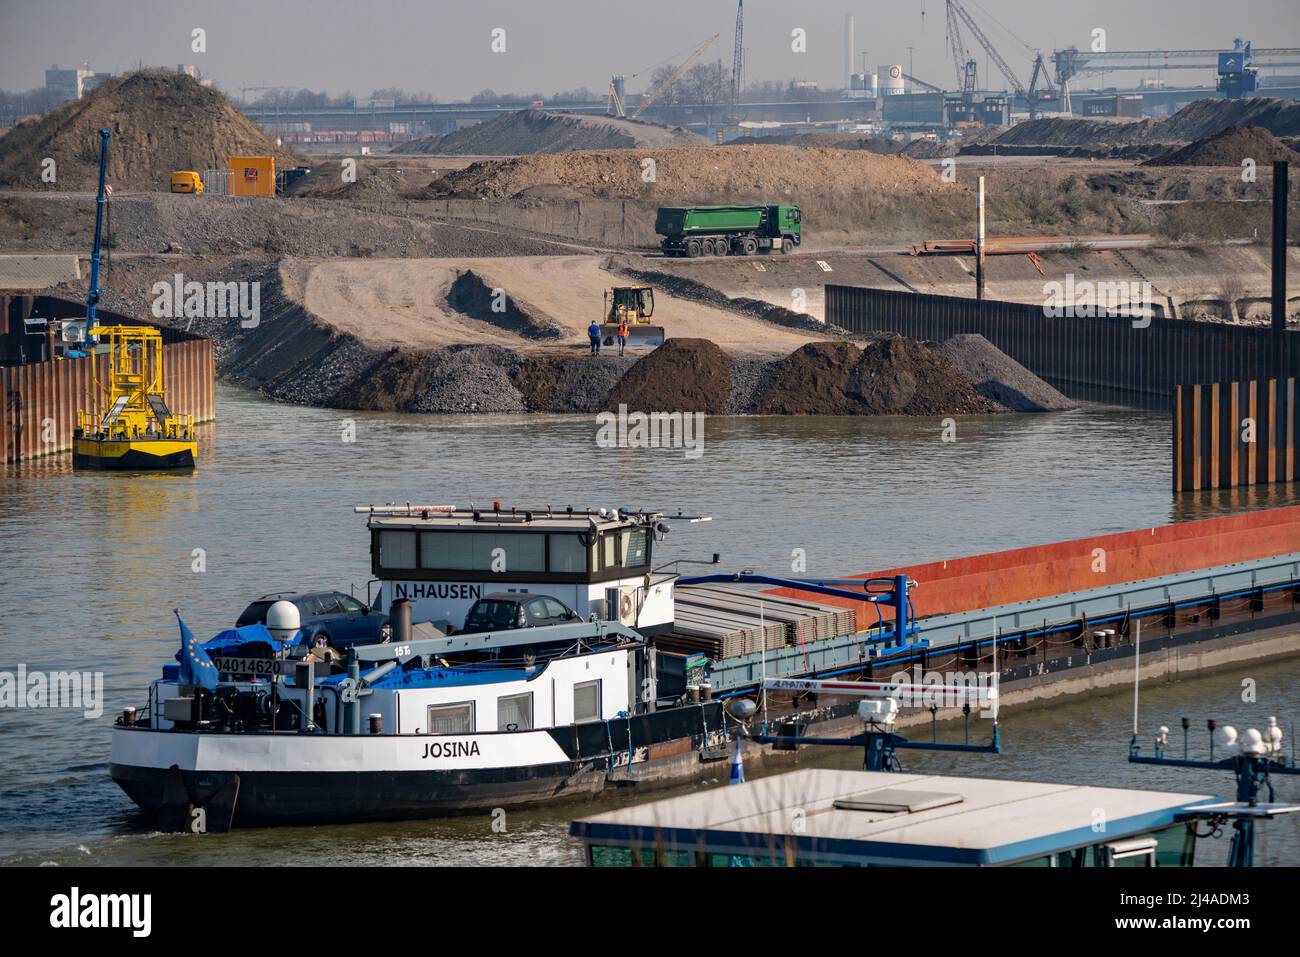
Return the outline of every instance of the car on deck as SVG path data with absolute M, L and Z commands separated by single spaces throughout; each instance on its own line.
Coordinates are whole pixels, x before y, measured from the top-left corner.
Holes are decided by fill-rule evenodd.
M 486 595 L 475 601 L 467 614 L 462 631 L 466 633 L 480 633 L 563 624 L 581 621 L 580 617 L 561 601 L 550 596 L 516 592 L 499 592 Z
M 236 622 L 236 627 L 265 622 L 269 608 L 278 600 L 289 601 L 299 609 L 302 630 L 311 644 L 327 644 L 335 648 L 345 648 L 355 644 L 373 644 L 389 640 L 391 633 L 388 616 L 373 609 L 352 596 L 338 591 L 300 592 L 287 591 L 265 595 L 254 601 L 242 612 Z

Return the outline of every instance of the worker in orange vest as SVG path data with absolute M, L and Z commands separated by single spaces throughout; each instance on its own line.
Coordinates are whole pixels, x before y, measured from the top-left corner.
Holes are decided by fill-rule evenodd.
M 620 319 L 617 332 L 618 340 L 618 355 L 623 356 L 629 332 L 628 323 L 626 317 Z

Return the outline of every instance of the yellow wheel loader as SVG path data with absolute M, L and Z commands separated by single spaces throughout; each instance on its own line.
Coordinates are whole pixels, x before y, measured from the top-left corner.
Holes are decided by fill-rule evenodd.
M 627 346 L 654 348 L 664 343 L 666 334 L 663 326 L 651 324 L 650 319 L 654 310 L 654 295 L 652 287 L 645 285 L 615 287 L 605 291 L 601 330 L 602 343 L 606 346 L 616 346 L 620 324 L 625 322 L 628 330 Z

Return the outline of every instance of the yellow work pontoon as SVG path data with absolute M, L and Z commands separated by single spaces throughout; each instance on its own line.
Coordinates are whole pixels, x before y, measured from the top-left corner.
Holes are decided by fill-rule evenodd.
M 101 381 L 99 359 L 94 357 L 91 410 L 80 409 L 73 441 L 73 463 L 75 469 L 148 470 L 192 468 L 195 463 L 196 444 L 191 416 L 173 413 L 165 403 L 163 384 L 163 347 L 161 330 L 146 326 L 113 325 L 96 327 L 95 333 L 107 347 L 107 381 Z

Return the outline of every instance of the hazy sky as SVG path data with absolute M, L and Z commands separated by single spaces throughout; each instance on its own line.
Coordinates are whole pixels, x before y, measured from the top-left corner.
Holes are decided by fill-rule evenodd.
M 584 86 L 603 93 L 613 71 L 628 74 L 628 92 L 642 91 L 651 68 L 719 32 L 721 36 L 708 55 L 731 65 L 735 0 L 383 0 L 0 0 L 0 88 L 13 91 L 43 85 L 46 67 L 88 64 L 94 69 L 120 72 L 138 65 L 194 64 L 225 90 L 273 84 L 367 95 L 375 88 L 393 86 L 446 99 L 464 98 L 489 87 L 499 92 L 552 92 Z M 1026 83 L 1033 55 L 988 16 L 996 18 L 1029 46 L 1044 49 L 1090 45 L 1093 28 L 1106 29 L 1109 50 L 1229 47 L 1235 35 L 1265 47 L 1300 47 L 1300 1 L 1278 0 L 965 0 L 966 6 Z M 856 15 L 856 50 L 867 50 L 869 64 L 907 63 L 911 45 L 915 75 L 945 86 L 954 83 L 952 64 L 945 47 L 944 0 L 802 0 L 750 0 L 745 5 L 747 80 L 802 78 L 832 85 L 842 76 L 844 14 Z M 207 52 L 191 53 L 191 30 L 206 30 Z M 791 30 L 806 30 L 807 53 L 791 52 Z M 491 31 L 505 29 L 506 52 L 491 52 Z M 1208 78 L 1191 71 L 1177 71 L 1170 81 Z M 981 81 L 988 75 L 980 52 Z

